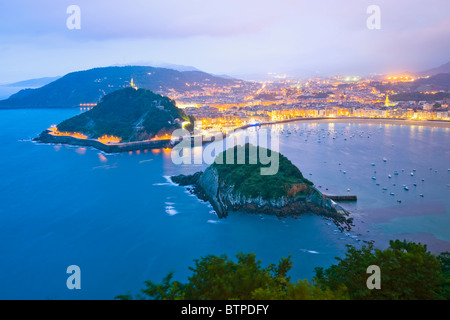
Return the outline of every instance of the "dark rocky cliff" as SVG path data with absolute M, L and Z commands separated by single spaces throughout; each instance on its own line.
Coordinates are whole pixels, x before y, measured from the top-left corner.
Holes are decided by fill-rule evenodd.
M 226 181 L 220 176 L 220 172 L 215 165 L 211 165 L 203 172 L 198 172 L 191 176 L 181 175 L 172 177 L 172 181 L 183 186 L 192 186 L 191 191 L 195 193 L 200 198 L 211 203 L 219 218 L 225 218 L 230 212 L 237 211 L 251 213 L 275 215 L 279 217 L 298 217 L 306 213 L 312 213 L 332 219 L 341 229 L 350 229 L 350 225 L 347 219 L 348 213 L 342 208 L 327 197 L 311 185 L 303 184 L 292 184 L 284 195 L 271 198 L 265 198 L 261 196 L 249 196 L 238 190 L 235 186 Z

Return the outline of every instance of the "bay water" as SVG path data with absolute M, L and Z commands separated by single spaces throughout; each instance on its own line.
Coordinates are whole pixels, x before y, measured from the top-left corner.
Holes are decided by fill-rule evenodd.
M 315 267 L 326 267 L 336 262 L 335 257 L 343 257 L 347 245 L 359 246 L 365 241 L 375 241 L 376 246 L 386 247 L 389 239 L 404 239 L 426 243 L 433 252 L 450 250 L 450 170 L 450 132 L 448 128 L 348 121 L 298 122 L 273 126 L 280 134 L 280 151 L 294 163 L 324 193 L 343 195 L 357 194 L 358 202 L 341 204 L 351 212 L 356 226 L 349 232 L 341 233 L 331 221 L 314 215 L 305 215 L 298 219 L 279 219 L 267 215 L 232 213 L 225 219 L 219 219 L 209 204 L 199 200 L 185 188 L 174 185 L 167 177 L 177 174 L 189 174 L 205 169 L 207 165 L 174 165 L 168 150 L 153 150 L 116 154 L 105 154 L 94 149 L 69 146 L 36 144 L 30 141 L 44 129 L 80 112 L 73 109 L 21 109 L 17 110 L 0 110 L 0 141 L 2 148 L 0 165 L 0 299 L 112 299 L 119 294 L 138 293 L 145 280 L 160 281 L 170 271 L 174 271 L 174 280 L 186 281 L 191 273 L 188 268 L 194 265 L 193 260 L 209 254 L 225 254 L 232 258 L 239 252 L 254 252 L 264 267 L 290 255 L 294 263 L 290 274 L 293 279 L 312 279 Z M 69 290 L 65 282 L 69 276 L 66 272 L 69 265 L 78 265 L 81 271 L 81 290 Z

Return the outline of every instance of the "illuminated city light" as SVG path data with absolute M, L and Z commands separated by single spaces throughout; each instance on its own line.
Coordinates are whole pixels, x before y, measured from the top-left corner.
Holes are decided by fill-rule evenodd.
M 97 103 L 80 103 L 79 106 L 82 107 L 93 107 L 97 106 Z
M 75 132 L 60 132 L 56 126 L 57 125 L 52 125 L 48 130 L 51 135 L 56 136 L 68 136 L 79 139 L 86 139 L 89 137 L 86 135 L 81 133 Z
M 123 140 L 119 137 L 118 137 L 110 135 L 104 135 L 96 140 L 104 144 L 112 144 L 119 143 Z
M 182 128 L 184 129 L 186 125 L 188 125 L 192 123 L 188 121 L 184 121 L 183 123 L 182 121 Z
M 151 139 L 152 141 L 165 140 L 169 140 L 173 137 L 171 135 L 166 133 L 167 134 L 165 134 L 161 136 L 156 135 L 156 136 Z

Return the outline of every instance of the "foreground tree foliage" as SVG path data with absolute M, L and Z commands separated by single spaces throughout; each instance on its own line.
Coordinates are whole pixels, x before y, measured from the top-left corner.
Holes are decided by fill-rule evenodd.
M 195 260 L 194 267 L 188 268 L 193 272 L 187 283 L 173 282 L 173 273 L 169 273 L 159 285 L 147 280 L 140 294 L 133 296 L 129 294 L 115 297 L 118 299 L 197 300 L 324 300 L 369 299 L 450 299 L 450 254 L 447 252 L 437 256 L 427 252 L 425 245 L 396 240 L 390 242 L 390 247 L 384 250 L 374 249 L 373 244 L 365 245 L 360 249 L 349 245 L 344 259 L 338 258 L 338 264 L 325 269 L 316 267 L 316 275 L 312 283 L 305 280 L 292 281 L 288 274 L 293 264 L 290 257 L 281 259 L 277 265 L 272 264 L 264 268 L 254 254 L 238 253 L 235 262 L 224 255 L 219 256 L 211 255 Z M 369 290 L 365 284 L 370 275 L 366 273 L 369 265 L 378 265 L 381 270 L 381 290 Z
M 115 298 L 124 300 L 137 299 L 178 300 L 178 299 L 193 300 L 282 300 L 296 299 L 309 300 L 316 299 L 320 300 L 329 299 L 348 299 L 345 289 L 332 291 L 328 289 L 323 290 L 306 281 L 290 282 L 290 278 L 287 274 L 292 267 L 290 257 L 281 259 L 277 265 L 272 264 L 265 268 L 261 266 L 261 261 L 257 261 L 255 254 L 238 253 L 236 262 L 230 259 L 225 255 L 218 256 L 210 255 L 195 261 L 195 266 L 189 269 L 194 272 L 186 285 L 177 281 L 172 281 L 173 273 L 169 273 L 160 284 L 156 284 L 151 281 L 146 281 L 142 293 L 135 296 L 129 295 L 122 295 Z
M 338 258 L 339 263 L 325 270 L 317 267 L 315 280 L 321 288 L 337 288 L 343 285 L 347 288 L 351 299 L 413 300 L 418 299 L 422 300 L 429 299 L 449 299 L 448 293 L 449 289 L 449 253 L 443 253 L 438 257 L 427 251 L 427 246 L 411 242 L 395 240 L 390 242 L 390 247 L 384 250 L 376 249 L 370 244 L 359 249 L 349 246 L 344 259 Z M 368 290 L 366 284 L 368 276 L 367 267 L 371 265 L 376 265 L 380 267 L 381 273 L 381 290 Z

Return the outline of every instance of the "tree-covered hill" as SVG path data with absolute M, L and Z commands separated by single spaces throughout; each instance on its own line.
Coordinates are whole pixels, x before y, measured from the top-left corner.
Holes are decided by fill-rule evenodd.
M 274 199 L 286 196 L 293 186 L 300 185 L 312 186 L 314 184 L 305 178 L 301 172 L 290 160 L 280 153 L 259 146 L 257 147 L 250 144 L 242 146 L 236 146 L 232 149 L 228 149 L 217 156 L 225 161 L 221 164 L 214 163 L 213 166 L 217 171 L 221 180 L 227 184 L 234 186 L 236 191 L 250 197 L 256 197 L 260 196 L 264 199 Z M 278 171 L 272 175 L 261 175 L 261 168 L 266 167 L 261 160 L 261 153 L 271 159 L 278 159 Z M 238 161 L 239 154 L 245 155 L 245 161 Z M 233 161 L 226 161 L 230 156 L 226 153 L 232 153 Z M 256 155 L 253 165 L 250 159 L 251 155 Z
M 95 139 L 105 135 L 114 136 L 121 138 L 123 142 L 144 140 L 152 138 L 158 134 L 172 133 L 170 132 L 179 127 L 183 121 L 189 121 L 189 119 L 181 109 L 177 108 L 174 101 L 145 89 L 141 89 L 125 88 L 106 95 L 98 105 L 92 109 L 86 112 L 66 120 L 57 125 L 58 131 L 63 132 L 79 132 Z

